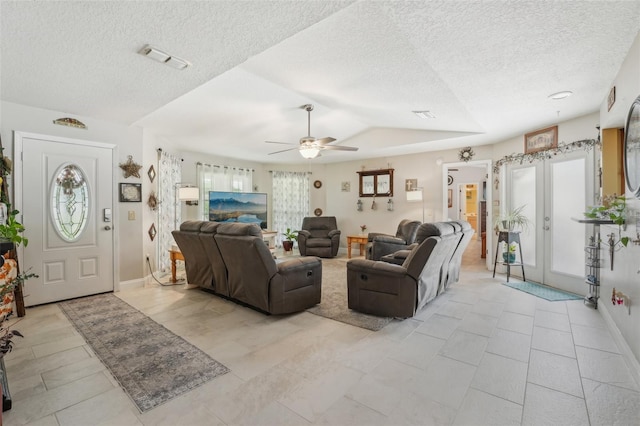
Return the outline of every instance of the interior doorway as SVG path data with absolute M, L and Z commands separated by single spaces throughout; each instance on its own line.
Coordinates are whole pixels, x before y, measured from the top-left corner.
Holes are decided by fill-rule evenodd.
M 492 203 L 492 188 L 488 182 L 492 172 L 492 160 L 477 160 L 467 162 L 447 163 L 443 164 L 443 220 L 467 220 L 476 231 L 474 238 L 481 242 L 476 251 L 478 257 L 483 259 L 488 270 L 494 266 L 487 255 L 487 247 L 491 247 L 491 243 L 494 238 L 491 231 L 492 215 L 491 209 Z M 467 185 L 472 185 L 469 190 L 467 194 Z M 470 244 L 469 249 L 476 246 Z M 471 198 L 467 199 L 468 194 Z
M 486 230 L 479 227 L 480 223 L 478 220 L 480 216 L 479 212 L 480 208 L 478 193 L 478 183 L 460 183 L 457 190 L 458 196 L 458 211 L 455 217 L 456 220 L 464 220 L 468 222 L 475 231 L 474 239 L 479 239 L 483 231 Z

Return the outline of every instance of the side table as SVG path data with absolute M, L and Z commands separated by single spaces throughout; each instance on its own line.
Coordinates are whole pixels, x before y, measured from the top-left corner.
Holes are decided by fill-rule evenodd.
M 520 231 L 500 231 L 498 236 L 496 249 L 494 263 L 493 276 L 495 279 L 496 267 L 498 260 L 498 254 L 500 251 L 500 243 L 502 242 L 506 243 L 507 247 L 514 242 L 518 244 L 519 251 L 520 255 L 520 262 L 510 262 L 506 261 L 500 262 L 507 267 L 507 282 L 509 282 L 510 270 L 512 266 L 520 266 L 522 269 L 522 280 L 526 282 L 523 261 L 522 252 L 519 235 L 520 235 Z
M 349 235 L 351 236 L 347 236 L 347 244 L 348 258 L 351 258 L 351 254 L 352 244 L 355 243 L 359 244 L 359 251 L 360 255 L 364 255 L 365 246 L 368 241 L 368 236 L 364 235 Z
M 177 283 L 176 270 L 176 261 L 179 260 L 184 261 L 184 257 L 180 250 L 169 250 L 170 259 L 171 263 L 171 283 Z

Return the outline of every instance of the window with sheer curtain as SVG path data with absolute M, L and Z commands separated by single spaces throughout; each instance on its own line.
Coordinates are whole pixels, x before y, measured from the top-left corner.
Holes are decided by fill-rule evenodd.
M 300 230 L 303 218 L 309 215 L 309 205 L 310 201 L 309 188 L 309 178 L 307 172 L 298 172 L 272 171 L 272 220 L 273 230 L 278 232 L 276 244 L 280 247 L 283 238 L 282 234 L 289 228 L 293 230 Z
M 200 192 L 201 220 L 208 220 L 209 216 L 209 191 L 249 192 L 253 192 L 253 174 L 254 170 L 246 168 L 238 168 L 200 163 L 196 163 L 197 179 Z
M 174 243 L 173 237 L 171 233 L 176 228 L 176 224 L 181 222 L 180 209 L 175 208 L 177 201 L 175 197 L 176 191 L 176 186 L 181 180 L 181 159 L 164 151 L 159 151 L 158 176 L 159 181 L 158 185 L 159 199 L 163 201 L 158 207 L 158 224 L 157 228 L 158 242 L 158 269 L 162 271 L 167 271 L 170 265 L 169 251 Z

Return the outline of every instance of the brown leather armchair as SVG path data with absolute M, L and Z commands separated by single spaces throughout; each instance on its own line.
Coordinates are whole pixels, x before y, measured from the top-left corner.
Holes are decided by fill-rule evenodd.
M 341 231 L 337 229 L 337 222 L 335 216 L 326 216 L 322 217 L 306 217 L 303 219 L 302 228 L 298 233 L 298 245 L 301 256 L 317 256 L 327 258 L 335 257 L 338 251 L 340 242 Z
M 404 219 L 399 223 L 395 236 L 381 233 L 369 233 L 365 254 L 366 259 L 375 260 L 379 260 L 384 256 L 395 252 L 399 250 L 407 249 L 416 239 L 416 234 L 421 222 Z

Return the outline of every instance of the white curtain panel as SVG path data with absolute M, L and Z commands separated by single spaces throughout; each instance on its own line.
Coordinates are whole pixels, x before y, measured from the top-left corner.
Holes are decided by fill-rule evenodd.
M 170 270 L 170 260 L 168 252 L 172 247 L 175 244 L 171 233 L 181 221 L 181 209 L 176 207 L 176 184 L 181 183 L 181 160 L 177 157 L 167 153 L 160 150 L 158 172 L 158 188 L 160 201 L 158 211 L 158 268 L 161 272 Z
M 280 248 L 283 238 L 282 234 L 289 228 L 293 230 L 300 230 L 303 218 L 309 215 L 309 205 L 310 201 L 309 190 L 309 178 L 307 172 L 272 171 L 272 211 L 273 217 L 272 221 L 274 230 L 278 232 L 276 239 L 276 245 Z
M 200 190 L 201 210 L 201 220 L 208 220 L 209 191 L 249 192 L 252 192 L 252 188 L 253 170 L 244 168 L 232 168 L 225 166 L 196 163 L 197 179 Z

